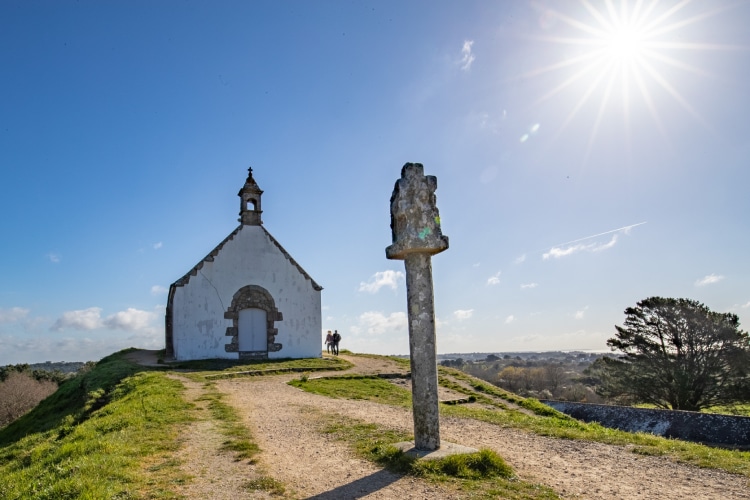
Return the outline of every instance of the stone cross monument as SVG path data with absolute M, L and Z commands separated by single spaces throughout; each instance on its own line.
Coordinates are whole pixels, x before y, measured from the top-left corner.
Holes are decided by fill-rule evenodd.
M 435 176 L 424 176 L 423 165 L 418 163 L 408 163 L 403 166 L 400 179 L 396 181 L 390 202 L 392 238 L 392 245 L 386 248 L 386 258 L 405 261 L 413 406 L 415 445 L 416 450 L 437 450 L 441 447 L 439 427 L 438 388 L 432 271 L 431 266 L 431 256 L 448 249 L 448 238 L 442 235 L 435 193 L 437 181 Z

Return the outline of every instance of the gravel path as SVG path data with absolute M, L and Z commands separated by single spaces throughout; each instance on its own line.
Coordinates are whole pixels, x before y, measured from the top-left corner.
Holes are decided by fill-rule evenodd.
M 296 498 L 337 499 L 360 498 L 376 499 L 397 498 L 411 499 L 456 498 L 455 493 L 417 479 L 397 476 L 353 456 L 343 444 L 317 432 L 312 421 L 316 412 L 352 418 L 413 432 L 412 411 L 371 402 L 333 399 L 307 393 L 286 384 L 295 374 L 254 378 L 236 378 L 217 382 L 218 388 L 228 396 L 227 401 L 240 411 L 262 451 L 259 461 L 264 473 L 285 484 L 289 495 Z M 516 471 L 522 479 L 547 485 L 566 498 L 607 499 L 750 499 L 750 481 L 743 476 L 678 464 L 662 458 L 637 455 L 622 447 L 590 442 L 549 438 L 469 419 L 441 418 L 441 440 L 479 448 L 491 448 L 500 454 Z M 401 370 L 394 364 L 382 359 L 349 357 L 356 366 L 353 371 L 361 373 L 392 372 Z M 252 498 L 238 493 L 233 498 Z
M 206 399 L 201 399 L 205 392 L 201 384 L 178 375 L 169 375 L 181 382 L 186 388 L 185 399 L 194 405 L 197 420 L 187 425 L 180 436 L 181 446 L 176 458 L 180 464 L 181 471 L 191 477 L 190 481 L 179 487 L 177 493 L 189 499 L 231 500 L 245 498 L 262 499 L 271 498 L 265 491 L 249 491 L 245 486 L 249 480 L 259 478 L 258 468 L 247 461 L 239 461 L 221 448 L 225 439 L 217 427 L 217 422 L 211 416 Z
M 285 384 L 295 375 L 240 378 L 217 381 L 218 388 L 227 395 L 227 401 L 240 412 L 262 450 L 257 463 L 236 460 L 220 447 L 224 440 L 200 396 L 205 393 L 202 385 L 174 374 L 187 387 L 186 399 L 195 405 L 198 420 L 187 427 L 181 437 L 182 447 L 176 458 L 181 462 L 181 470 L 194 478 L 177 492 L 191 499 L 252 499 L 271 498 L 267 492 L 249 490 L 246 486 L 250 480 L 269 476 L 284 484 L 288 498 L 341 499 L 359 498 L 378 499 L 416 499 L 457 498 L 456 492 L 413 478 L 397 476 L 353 456 L 344 444 L 319 433 L 315 426 L 315 414 L 339 415 L 411 432 L 413 428 L 411 411 L 370 402 L 333 399 L 309 394 Z M 564 498 L 589 499 L 750 499 L 750 481 L 743 476 L 673 463 L 668 459 L 637 455 L 622 447 L 590 442 L 549 438 L 473 420 L 441 417 L 441 436 L 443 440 L 480 448 L 491 448 L 500 454 L 524 480 L 548 485 Z M 354 373 L 392 373 L 404 370 L 389 360 L 342 356 L 355 364 Z M 143 364 L 156 364 L 153 352 L 133 352 L 132 359 Z

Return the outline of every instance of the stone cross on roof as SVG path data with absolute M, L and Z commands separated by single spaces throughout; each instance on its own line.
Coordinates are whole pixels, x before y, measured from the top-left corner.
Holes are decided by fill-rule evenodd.
M 263 193 L 252 175 L 252 166 L 248 170 L 248 176 L 243 186 L 238 194 L 241 200 L 240 217 L 238 220 L 244 225 L 262 225 L 261 214 L 262 214 L 261 203 L 261 197 Z

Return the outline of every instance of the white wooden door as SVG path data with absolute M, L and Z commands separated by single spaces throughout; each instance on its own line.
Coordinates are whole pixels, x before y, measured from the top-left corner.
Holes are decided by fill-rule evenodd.
M 238 345 L 240 351 L 263 351 L 267 350 L 267 322 L 266 311 L 258 308 L 243 309 L 239 313 L 238 336 Z

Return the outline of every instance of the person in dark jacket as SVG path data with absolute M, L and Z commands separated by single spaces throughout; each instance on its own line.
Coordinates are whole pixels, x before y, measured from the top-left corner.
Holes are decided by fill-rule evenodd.
M 339 334 L 337 330 L 335 330 L 333 336 L 333 349 L 334 355 L 338 355 L 339 353 L 339 343 L 341 339 L 341 335 Z

